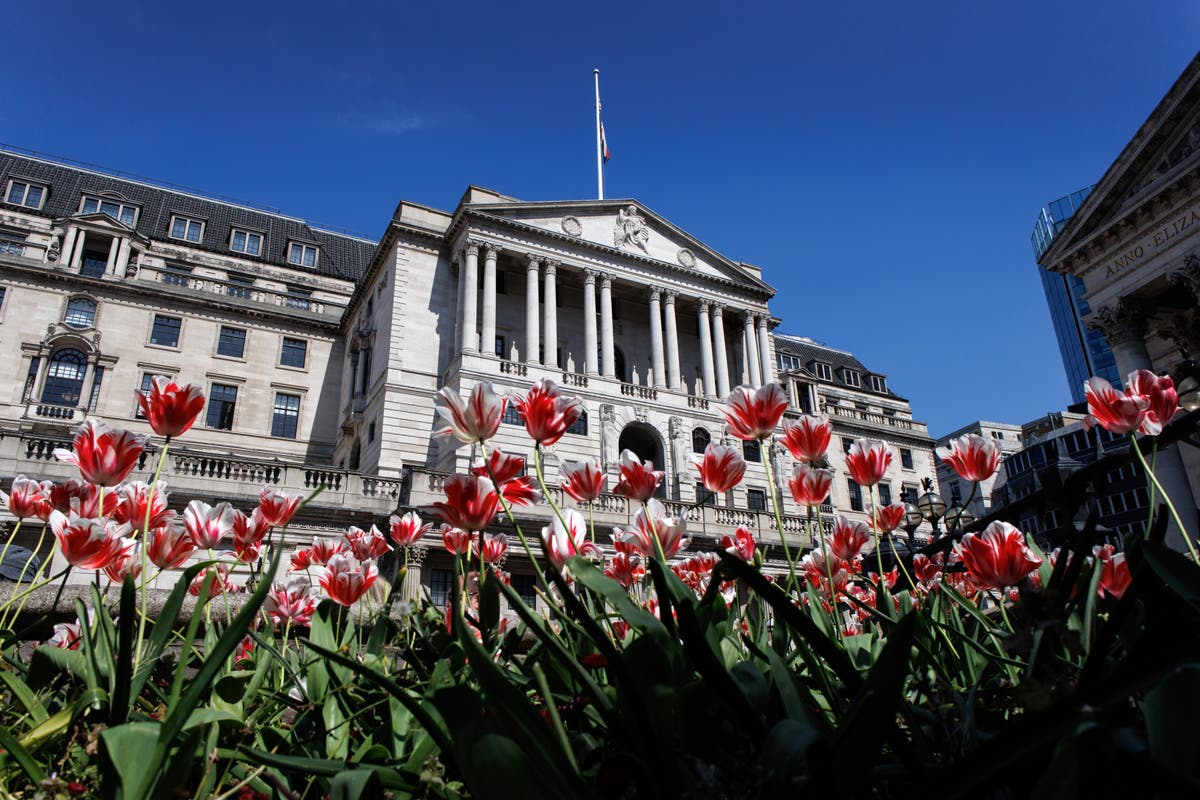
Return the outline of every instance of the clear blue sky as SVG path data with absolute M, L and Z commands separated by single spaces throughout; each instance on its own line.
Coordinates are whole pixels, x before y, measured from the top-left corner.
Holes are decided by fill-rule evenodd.
M 6 11 L 6 92 L 0 141 L 225 194 L 378 237 L 400 198 L 451 210 L 469 182 L 529 200 L 588 198 L 595 194 L 592 68 L 601 68 L 605 123 L 613 158 L 606 171 L 606 195 L 636 198 L 728 256 L 760 265 L 779 293 L 771 306 L 786 330 L 851 351 L 890 379 L 936 436 L 979 417 L 1020 423 L 1070 401 L 1028 239 L 1039 206 L 1097 180 L 1195 53 L 1200 7 L 1193 2 L 879 2 L 834 4 L 642 3 L 342 3 L 297 1 L 284 4 L 234 3 L 18 4 Z

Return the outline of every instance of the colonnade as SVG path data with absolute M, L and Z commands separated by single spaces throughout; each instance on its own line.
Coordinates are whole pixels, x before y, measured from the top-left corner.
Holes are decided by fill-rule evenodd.
M 705 397 L 722 398 L 730 393 L 730 350 L 726 343 L 725 313 L 740 315 L 742 325 L 741 350 L 748 380 L 754 387 L 774 378 L 769 329 L 769 314 L 749 309 L 734 312 L 730 307 L 705 299 L 696 300 L 700 349 L 700 376 Z M 458 318 L 456 322 L 457 351 L 470 354 L 489 353 L 496 339 L 498 247 L 485 243 L 467 242 L 460 259 Z M 557 352 L 558 330 L 557 275 L 562 262 L 534 254 L 526 255 L 525 320 L 523 358 L 526 364 L 562 369 Z M 616 379 L 613 300 L 613 276 L 600 270 L 583 267 L 584 367 L 586 374 Z M 649 314 L 652 385 L 656 388 L 687 392 L 681 366 L 676 291 L 651 287 L 645 288 Z M 479 290 L 479 257 L 483 251 L 482 302 Z

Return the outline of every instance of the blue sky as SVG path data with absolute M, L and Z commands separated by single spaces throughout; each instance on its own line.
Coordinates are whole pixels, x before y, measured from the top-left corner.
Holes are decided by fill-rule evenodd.
M 240 198 L 378 237 L 399 198 L 451 210 L 470 182 L 531 201 L 595 197 L 592 68 L 601 68 L 604 118 L 613 158 L 606 170 L 606 196 L 636 198 L 729 257 L 761 265 L 779 292 L 771 307 L 785 330 L 852 351 L 909 399 L 936 436 L 979 417 L 1017 423 L 1064 406 L 1070 399 L 1028 241 L 1035 215 L 1042 204 L 1097 180 L 1195 53 L 1200 7 L 1192 2 L 953 2 L 821 4 L 462 3 L 458 4 L 295 2 L 284 4 L 21 4 L 7 11 L 7 49 L 8 76 L 0 141 Z

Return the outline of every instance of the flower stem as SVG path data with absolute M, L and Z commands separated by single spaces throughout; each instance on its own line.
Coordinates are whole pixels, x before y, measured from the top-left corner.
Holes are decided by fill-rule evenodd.
M 762 462 L 766 471 L 767 481 L 772 503 L 776 526 L 789 570 L 789 574 L 792 590 L 799 600 L 800 589 L 797 577 L 795 565 L 790 549 L 787 543 L 782 521 L 781 506 L 775 484 L 771 463 L 771 447 L 768 443 L 766 458 Z M 830 587 L 832 593 L 832 581 Z
M 510 523 L 513 527 L 534 570 L 539 582 L 549 594 L 550 586 L 537 560 L 521 527 L 517 522 L 509 504 L 502 492 L 497 489 L 501 505 Z M 481 441 L 480 446 L 484 463 L 487 467 L 489 476 L 495 485 L 495 477 L 491 468 L 485 443 Z
M 141 575 L 148 575 L 148 548 L 149 522 L 155 495 L 171 439 L 169 435 L 164 442 L 160 452 L 155 471 L 148 488 L 146 504 L 146 511 L 141 536 Z M 133 652 L 134 656 L 133 673 L 137 674 L 141 659 L 146 623 L 148 616 L 148 584 L 147 580 L 142 580 L 140 588 L 141 598 L 141 612 L 138 625 L 138 632 Z
M 1131 446 L 1148 478 L 1162 495 L 1170 513 L 1179 528 L 1193 561 L 1200 564 L 1200 557 L 1193 544 L 1189 533 L 1171 499 L 1157 478 L 1153 470 L 1147 463 L 1137 443 L 1136 436 L 1131 433 L 1130 438 Z

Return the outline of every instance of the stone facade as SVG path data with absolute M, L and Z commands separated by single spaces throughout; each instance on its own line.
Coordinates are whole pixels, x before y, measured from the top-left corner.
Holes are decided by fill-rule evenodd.
M 977 518 L 984 516 L 993 509 L 992 495 L 994 486 L 999 478 L 1000 472 L 981 482 L 972 497 L 972 485 L 961 479 L 949 465 L 939 460 L 937 468 L 938 491 L 949 506 L 963 506 Z M 937 439 L 937 447 L 947 447 L 950 441 L 966 434 L 973 434 L 992 440 L 1000 449 L 1002 460 L 1023 448 L 1022 426 L 1017 425 L 979 420 Z
M 1038 261 L 1049 270 L 1082 277 L 1086 290 L 1085 299 L 1093 311 L 1090 324 L 1104 332 L 1122 376 L 1142 368 L 1166 375 L 1186 360 L 1200 357 L 1200 192 L 1200 58 L 1194 58 Z M 1195 447 L 1171 447 L 1159 452 L 1155 471 L 1178 506 L 1186 527 L 1195 531 L 1200 501 L 1200 455 Z
M 707 441 L 727 439 L 718 405 L 735 385 L 782 381 L 800 411 L 829 412 L 840 437 L 878 436 L 897 447 L 892 499 L 933 471 L 930 438 L 905 401 L 849 355 L 778 333 L 768 303 L 775 292 L 754 266 L 729 260 L 633 200 L 526 203 L 472 186 L 451 213 L 401 201 L 379 242 L 324 230 L 296 219 L 44 159 L 0 151 L 0 281 L 0 341 L 16 371 L 0 398 L 2 471 L 61 480 L 72 472 L 49 457 L 85 416 L 149 434 L 136 412 L 132 391 L 155 373 L 206 386 L 210 405 L 195 428 L 172 449 L 165 473 L 176 506 L 192 497 L 228 499 L 247 506 L 264 484 L 304 493 L 326 486 L 291 530 L 297 541 L 352 524 L 385 523 L 389 513 L 439 500 L 445 475 L 465 469 L 479 453 L 435 437 L 434 393 L 446 386 L 464 395 L 485 380 L 501 392 L 521 395 L 536 379 L 549 378 L 580 397 L 588 413 L 574 429 L 544 453 L 548 483 L 559 501 L 558 466 L 563 460 L 599 457 L 613 479 L 620 450 L 630 448 L 667 472 L 662 499 L 706 545 L 744 523 L 766 544 L 779 541 L 767 499 L 767 458 L 780 486 L 792 464 L 780 447 L 752 459 L 745 482 L 728 497 L 702 498 L 692 460 Z M 411 568 L 410 586 L 438 589 L 449 562 L 437 539 Z M 601 530 L 629 523 L 638 508 L 609 494 L 594 509 Z M 854 361 L 862 384 L 794 360 L 802 348 L 817 349 L 820 363 Z M 784 533 L 799 547 L 808 546 L 811 530 L 784 490 Z M 531 457 L 530 441 L 513 413 L 494 444 Z M 827 512 L 864 513 L 839 482 Z M 539 511 L 523 521 L 532 536 L 545 521 Z M 507 566 L 519 579 L 527 568 L 512 558 Z M 841 438 L 830 461 L 841 467 Z

